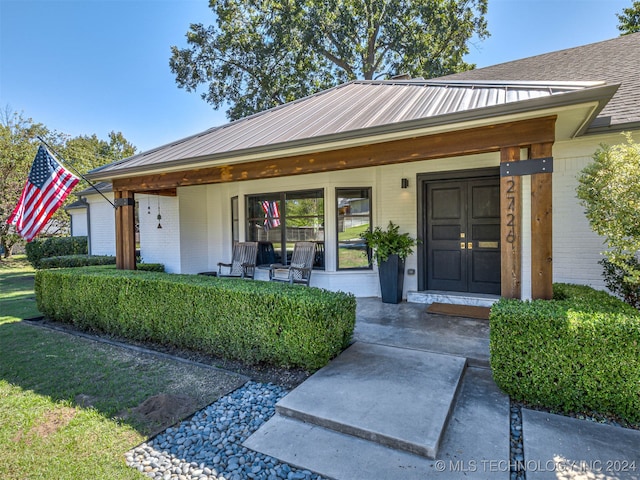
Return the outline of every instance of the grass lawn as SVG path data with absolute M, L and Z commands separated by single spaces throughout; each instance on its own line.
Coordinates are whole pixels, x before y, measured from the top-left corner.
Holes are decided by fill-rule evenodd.
M 41 315 L 37 309 L 35 301 L 34 288 L 34 270 L 24 255 L 18 255 L 10 258 L 0 260 L 0 323 L 37 317 Z
M 22 257 L 8 262 L 0 262 L 0 404 L 0 478 L 61 479 L 105 478 L 114 479 L 147 478 L 124 464 L 124 453 L 146 439 L 148 435 L 173 423 L 179 418 L 169 415 L 143 415 L 138 406 L 146 405 L 160 394 L 168 394 L 180 399 L 185 410 L 179 416 L 183 417 L 209 404 L 244 383 L 241 379 L 218 371 L 175 362 L 32 325 L 20 319 L 38 317 L 33 294 L 33 271 Z

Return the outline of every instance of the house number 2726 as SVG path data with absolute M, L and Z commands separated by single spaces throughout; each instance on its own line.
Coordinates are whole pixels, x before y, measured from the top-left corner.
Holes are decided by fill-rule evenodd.
M 506 237 L 505 239 L 507 243 L 512 244 L 516 241 L 516 225 L 515 206 L 516 190 L 515 186 L 516 184 L 512 176 L 512 178 L 506 180 L 507 187 L 506 192 L 507 207 L 506 224 L 507 227 L 506 232 Z

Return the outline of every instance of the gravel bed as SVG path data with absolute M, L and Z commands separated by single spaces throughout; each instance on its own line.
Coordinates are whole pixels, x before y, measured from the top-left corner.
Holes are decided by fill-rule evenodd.
M 195 414 L 189 419 L 169 428 L 149 441 L 130 451 L 125 456 L 127 464 L 154 479 L 204 480 L 279 479 L 303 479 L 322 480 L 322 477 L 307 470 L 301 470 L 280 462 L 273 458 L 242 447 L 243 442 L 275 413 L 275 403 L 289 392 L 285 388 L 272 384 L 249 382 L 247 384 Z
M 510 402 L 510 480 L 526 480 L 526 470 L 523 468 L 524 464 L 524 452 L 522 430 L 522 417 L 521 406 L 514 402 Z

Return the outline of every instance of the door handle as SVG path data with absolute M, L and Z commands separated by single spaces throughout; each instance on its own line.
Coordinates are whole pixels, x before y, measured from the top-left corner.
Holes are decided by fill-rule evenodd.
M 469 250 L 473 249 L 473 242 L 468 242 L 467 247 L 468 251 Z
M 464 250 L 466 246 L 466 243 L 464 242 L 460 242 L 460 246 L 461 250 Z

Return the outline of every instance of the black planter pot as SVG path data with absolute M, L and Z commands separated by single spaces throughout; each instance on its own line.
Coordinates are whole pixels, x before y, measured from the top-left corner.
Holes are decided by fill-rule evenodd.
M 378 267 L 381 290 L 382 302 L 395 304 L 400 303 L 402 299 L 404 272 L 404 261 L 397 255 L 390 255 L 387 260 L 379 263 Z

